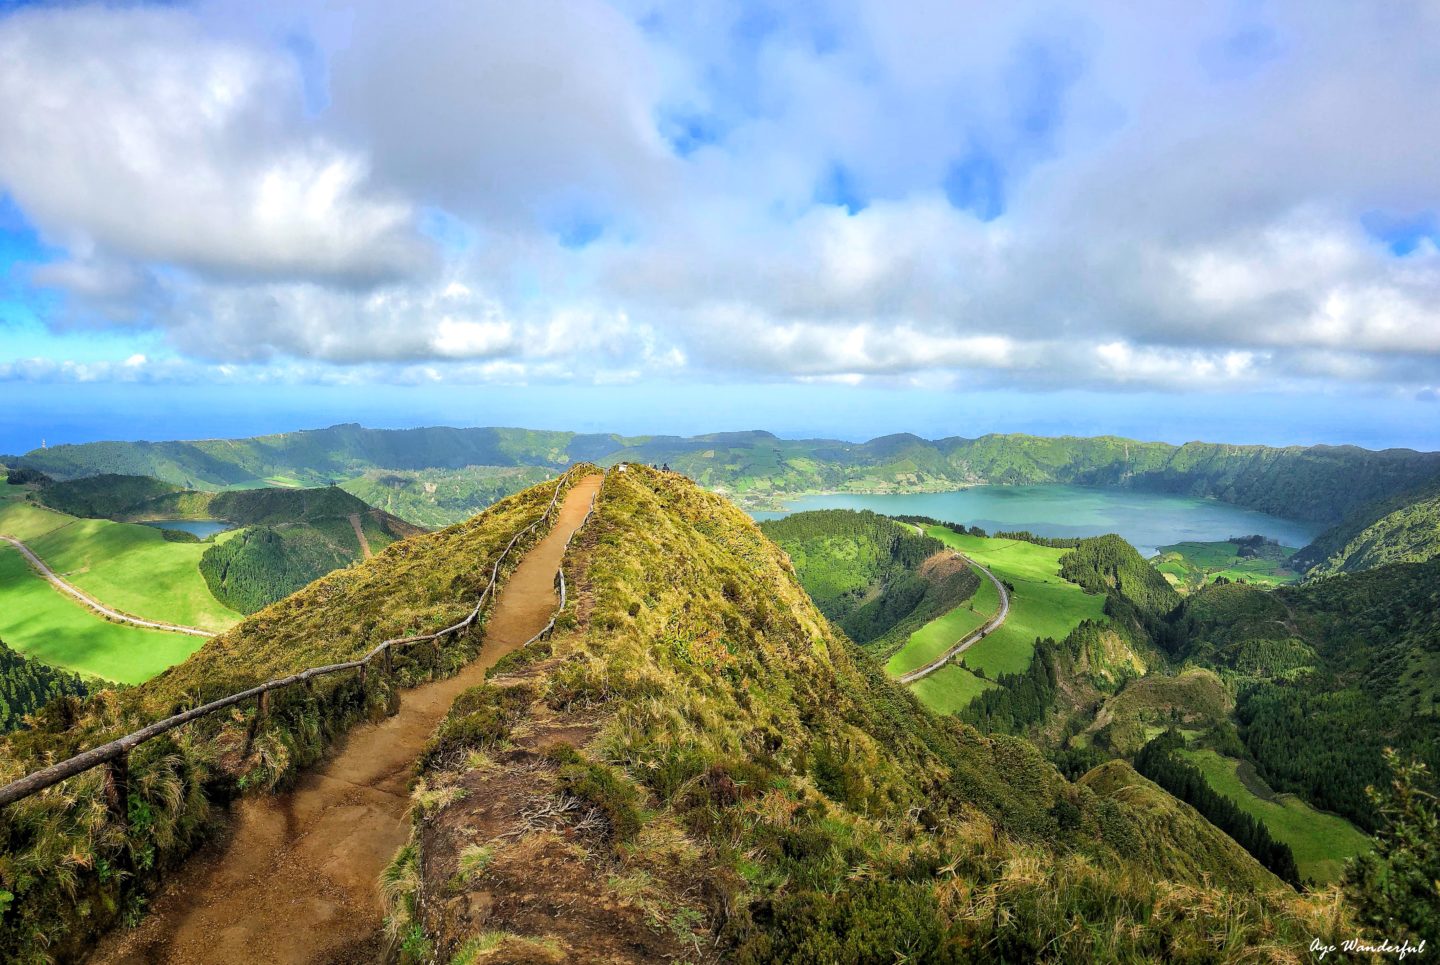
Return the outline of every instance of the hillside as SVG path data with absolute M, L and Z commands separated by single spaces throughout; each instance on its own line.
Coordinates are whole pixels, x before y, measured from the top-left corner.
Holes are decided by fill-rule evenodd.
M 297 490 L 281 489 L 245 490 L 215 494 L 207 507 L 210 514 L 246 526 L 242 532 L 209 548 L 201 559 L 200 569 L 216 598 L 242 613 L 254 613 L 332 571 L 366 557 L 399 540 L 423 531 L 383 511 L 372 509 L 356 497 L 336 487 Z
M 21 726 L 23 719 L 57 697 L 85 697 L 88 687 L 78 675 L 57 669 L 17 653 L 0 640 L 0 734 Z
M 541 482 L 554 475 L 554 470 L 545 466 L 468 466 L 457 469 L 372 469 L 357 477 L 341 482 L 340 487 L 373 506 L 418 526 L 439 527 L 459 522 L 500 499 Z
M 1365 507 L 1340 524 L 1321 534 L 1314 542 L 1297 553 L 1290 565 L 1303 569 L 1309 578 L 1365 570 L 1391 563 L 1425 561 L 1440 555 L 1440 486 L 1427 486 L 1419 490 L 1406 493 Z
M 1079 784 L 1068 784 L 1026 741 L 983 736 L 955 720 L 933 717 L 838 634 L 799 587 L 784 556 L 739 510 L 674 475 L 638 470 L 607 476 L 596 513 L 566 563 L 577 609 L 551 642 L 507 661 L 490 683 L 459 700 L 422 763 L 415 796 L 415 832 L 389 872 L 391 925 L 407 961 L 469 959 L 487 950 L 497 961 L 529 961 L 586 949 L 626 948 L 625 960 L 714 953 L 739 962 L 833 961 L 966 960 L 978 953 L 1025 961 L 1200 959 L 1211 957 L 1219 935 L 1234 953 L 1272 958 L 1338 927 L 1338 908 L 1297 897 L 1196 814 L 1117 762 Z
M 855 443 L 832 440 L 785 440 L 763 431 L 643 437 L 498 428 L 375 430 L 352 424 L 248 439 L 181 442 L 112 442 L 57 446 L 28 453 L 17 462 L 61 478 L 110 473 L 153 476 L 179 486 L 206 488 L 264 485 L 318 485 L 362 476 L 371 470 L 462 469 L 467 466 L 556 468 L 571 461 L 667 463 L 704 485 L 756 503 L 806 491 L 932 491 L 979 483 L 1004 484 L 1066 483 L 1099 486 L 1122 486 L 1219 500 L 1277 515 L 1335 525 L 1365 507 L 1440 478 L 1440 454 L 1325 446 L 1276 448 L 1192 442 L 1182 446 L 1109 437 L 1047 438 L 1011 434 L 929 441 L 906 433 Z
M 1261 776 L 1277 790 L 1297 793 L 1316 806 L 1341 814 L 1366 829 L 1375 827 L 1376 815 L 1363 789 L 1387 780 L 1381 751 L 1388 746 L 1440 768 L 1440 558 L 1426 563 L 1396 564 L 1270 591 L 1238 584 L 1211 587 L 1188 598 L 1175 617 L 1176 636 L 1169 644 L 1180 658 L 1211 667 L 1236 683 L 1239 733 Z
M 914 529 L 870 512 L 826 510 L 796 514 L 760 524 L 763 532 L 789 554 L 799 580 L 821 611 L 857 643 L 874 646 L 881 655 L 896 647 L 914 631 L 971 598 L 980 586 L 980 577 L 951 555 L 939 541 L 916 533 Z
M 89 949 L 96 932 L 142 916 L 147 899 L 176 862 L 223 826 L 225 804 L 241 792 L 274 789 L 317 761 L 336 738 L 355 722 L 383 717 L 402 686 L 451 674 L 478 651 L 480 635 L 469 632 L 438 647 L 422 646 L 395 653 L 395 678 L 374 672 L 363 683 L 352 673 L 318 679 L 312 690 L 299 686 L 277 693 L 248 753 L 243 753 L 254 704 L 196 722 L 141 747 L 130 758 L 132 822 L 128 833 L 107 820 L 101 771 L 90 771 L 55 789 L 8 807 L 0 824 L 0 891 L 8 900 L 0 922 L 0 959 L 7 962 L 72 961 Z M 394 544 L 373 558 L 329 575 L 205 644 L 185 662 L 134 688 L 101 690 L 82 705 L 46 714 L 37 728 L 0 737 L 0 783 L 183 709 L 303 669 L 354 658 L 384 639 L 449 626 L 471 610 L 505 544 L 538 517 L 554 491 L 553 483 L 510 497 L 464 524 Z
M 55 483 L 38 491 L 40 501 L 65 513 L 120 521 L 221 520 L 246 528 L 207 547 L 199 559 L 199 570 L 211 594 L 223 605 L 242 614 L 253 613 L 320 577 L 422 530 L 334 486 L 300 489 L 272 487 L 218 492 L 190 490 L 148 477 L 107 474 Z

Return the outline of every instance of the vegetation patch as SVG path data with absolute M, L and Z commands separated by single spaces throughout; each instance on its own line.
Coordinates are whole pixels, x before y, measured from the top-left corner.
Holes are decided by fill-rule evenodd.
M 134 684 L 149 680 L 197 651 L 206 642 L 202 637 L 144 629 L 130 624 L 108 621 L 41 577 L 14 547 L 0 543 L 0 636 L 17 652 L 43 664 L 118 683 Z
M 1068 551 L 1017 540 L 1004 540 L 960 534 L 944 526 L 930 525 L 926 532 L 988 569 L 1011 588 L 1011 610 L 1004 625 L 964 653 L 964 666 L 993 680 L 1007 674 L 1024 673 L 1031 661 L 1037 639 L 1062 640 L 1084 620 L 1103 620 L 1105 596 L 1089 593 L 1060 576 L 1060 559 Z
M 1277 795 L 1256 778 L 1248 782 L 1238 775 L 1245 762 L 1219 754 L 1212 749 L 1183 749 L 1179 754 L 1201 771 L 1212 790 L 1230 800 L 1241 810 L 1263 824 L 1272 838 L 1290 848 L 1302 878 L 1323 884 L 1340 880 L 1346 861 L 1371 849 L 1373 841 L 1343 818 L 1318 811 L 1292 794 Z

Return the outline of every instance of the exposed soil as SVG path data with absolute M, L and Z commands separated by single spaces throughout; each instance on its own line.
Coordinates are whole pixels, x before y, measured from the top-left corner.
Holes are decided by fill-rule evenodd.
M 359 514 L 352 514 L 348 517 L 358 541 L 364 559 L 370 559 L 373 555 L 371 547 L 363 530 Z
M 229 837 L 190 861 L 154 902 L 150 914 L 136 930 L 112 935 L 98 947 L 91 961 L 105 963 L 346 963 L 375 961 L 381 946 L 382 911 L 376 885 L 381 872 L 408 835 L 409 780 L 421 749 L 460 691 L 483 682 L 485 669 L 543 629 L 557 603 L 553 580 L 569 537 L 582 521 L 602 480 L 597 474 L 580 481 L 566 494 L 556 526 L 523 558 L 500 593 L 488 621 L 481 655 L 457 675 L 403 692 L 398 713 L 378 724 L 357 727 L 326 763 L 301 779 L 294 791 L 279 796 L 250 798 L 237 807 Z
M 555 713 L 538 700 L 529 707 L 527 721 L 513 734 L 514 748 L 494 758 L 494 766 L 460 773 L 427 774 L 427 780 L 460 787 L 461 798 L 421 824 L 421 899 L 419 911 L 427 934 L 436 937 L 438 960 L 446 961 L 468 936 L 508 936 L 486 954 L 485 962 L 497 965 L 534 965 L 557 962 L 613 965 L 707 959 L 699 938 L 668 928 L 641 897 L 616 894 L 611 877 L 624 872 L 610 842 L 608 825 L 590 806 L 558 791 L 554 766 L 544 753 L 559 745 L 581 747 L 597 735 L 600 723 L 581 712 Z M 493 681 L 500 686 L 539 681 L 558 661 L 550 661 Z M 467 873 L 463 858 L 481 849 L 488 856 L 482 872 Z M 658 877 L 651 882 L 656 891 L 677 890 Z

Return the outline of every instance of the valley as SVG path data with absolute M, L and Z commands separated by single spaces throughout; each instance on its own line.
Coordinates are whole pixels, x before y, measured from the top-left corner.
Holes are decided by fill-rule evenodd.
M 989 889 L 1019 848 L 1038 848 L 1052 864 L 1068 848 L 1130 868 L 1121 879 L 1075 868 L 1047 886 L 1047 896 L 1097 888 L 1112 904 L 1090 914 L 1135 927 L 1121 909 L 1160 888 L 1209 888 L 1274 926 L 1341 878 L 1386 821 L 1362 791 L 1384 779 L 1380 740 L 1426 762 L 1436 747 L 1432 560 L 1307 582 L 1293 550 L 1321 529 L 1210 498 L 1057 484 L 797 498 L 792 508 L 829 500 L 828 508 L 751 516 L 683 476 L 631 462 L 606 474 L 595 517 L 563 564 L 575 603 L 549 640 L 483 671 L 505 646 L 503 606 L 486 632 L 405 656 L 390 674 L 293 692 L 263 719 L 254 709 L 203 724 L 166 759 L 136 754 L 129 765 L 147 781 L 189 786 L 180 799 L 136 791 L 168 832 L 136 847 L 184 852 L 198 843 L 201 784 L 242 789 L 234 849 L 187 867 L 134 932 L 116 931 L 104 961 L 233 959 L 202 938 L 229 920 L 240 943 L 255 948 L 270 927 L 241 880 L 261 852 L 277 854 L 298 909 L 339 925 L 301 960 L 387 944 L 365 898 L 388 853 L 387 927 L 415 947 L 464 952 L 469 921 L 483 920 L 515 961 L 537 941 L 575 950 L 616 929 L 660 954 L 717 939 L 762 962 L 791 940 L 767 923 L 733 936 L 692 899 L 698 883 L 725 866 L 750 907 L 786 917 L 808 936 L 857 934 L 809 915 L 800 896 L 849 889 L 822 854 L 873 863 L 899 839 L 921 864 L 956 854 L 957 842 L 913 815 L 918 786 L 970 834 L 1003 842 L 970 858 L 966 874 Z M 352 657 L 386 633 L 411 633 L 455 619 L 444 601 L 474 592 L 486 564 L 550 495 L 541 467 L 478 472 L 471 469 L 365 469 L 360 490 L 413 517 L 443 523 L 472 499 L 499 497 L 485 512 L 430 534 L 342 488 L 197 490 L 150 477 L 105 475 L 5 487 L 0 522 L 78 588 L 126 614 L 182 614 L 220 635 L 210 641 L 107 621 L 41 580 L 12 547 L 0 549 L 1 639 L 38 665 L 80 670 L 100 696 L 53 707 L 9 736 L 8 780 L 62 739 L 71 748 L 253 682 Z M 404 889 L 499 889 L 543 910 L 577 899 L 520 869 L 536 859 L 575 874 L 599 860 L 613 868 L 587 914 L 608 923 L 597 931 L 470 902 L 442 915 Z M 327 805 L 328 773 L 398 726 L 380 771 Z M 45 909 L 12 925 L 86 935 L 61 896 L 26 878 L 24 909 Z M 346 859 L 325 863 L 324 901 L 307 899 L 329 810 L 355 837 Z M 882 906 L 908 901 L 932 923 L 933 878 L 898 876 Z M 36 847 L 51 848 L 47 795 L 16 810 Z M 778 807 L 816 843 L 779 844 L 766 816 Z M 479 828 L 491 836 L 480 873 L 453 863 Z M 63 847 L 115 856 L 107 838 L 76 828 Z M 222 882 L 244 908 L 186 897 Z M 946 928 L 980 936 L 994 925 L 946 912 Z M 419 756 L 408 810 L 396 769 Z M 276 813 L 299 807 L 299 836 L 277 830 Z M 68 682 L 24 675 L 14 679 L 62 693 Z M 81 797 L 105 793 L 102 780 L 73 779 Z M 108 883 L 117 910 L 140 892 Z M 1040 896 L 992 891 L 986 901 L 1032 901 Z M 1143 930 L 1100 955 L 1119 958 Z M 724 841 L 750 842 L 733 860 Z M 749 817 L 726 825 L 725 807 Z

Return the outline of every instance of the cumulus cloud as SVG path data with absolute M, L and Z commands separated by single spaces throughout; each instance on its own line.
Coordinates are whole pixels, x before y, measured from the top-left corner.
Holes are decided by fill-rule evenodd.
M 0 184 L 59 254 L 38 259 L 32 284 L 68 293 L 52 321 L 156 327 L 186 359 L 314 378 L 386 378 L 396 381 L 633 380 L 680 373 L 701 377 L 1178 389 L 1391 385 L 1420 398 L 1440 384 L 1440 257 L 1433 231 L 1398 245 L 1368 229 L 1376 212 L 1403 223 L 1440 209 L 1440 127 L 1429 119 L 1440 11 L 1418 0 L 1382 5 L 1017 4 L 982 15 L 968 5 L 841 0 L 802 8 L 706 2 L 441 2 L 415 12 L 370 0 L 336 8 L 316 0 L 266 8 L 217 0 L 187 9 L 69 7 L 0 17 Z

